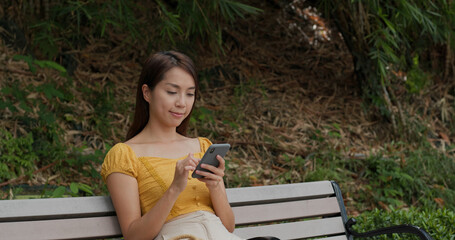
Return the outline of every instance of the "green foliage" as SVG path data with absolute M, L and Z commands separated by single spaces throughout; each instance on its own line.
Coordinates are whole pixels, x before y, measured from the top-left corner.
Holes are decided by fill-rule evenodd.
M 317 154 L 313 154 L 307 157 L 307 160 L 312 162 L 311 169 L 306 169 L 303 175 L 302 181 L 314 181 L 329 180 L 327 179 L 333 180 L 337 182 L 343 182 L 350 181 L 350 173 L 348 168 L 347 170 L 344 166 L 349 160 L 344 158 L 336 151 L 328 149 L 330 150 L 324 150 Z
M 238 128 L 238 124 L 242 124 L 243 119 L 245 118 L 244 111 L 239 111 L 239 109 L 243 109 L 245 105 L 250 104 L 252 99 L 250 94 L 257 92 L 261 93 L 260 94 L 259 98 L 266 98 L 265 89 L 261 82 L 256 79 L 250 79 L 246 80 L 240 80 L 238 84 L 234 87 L 233 91 L 234 91 L 230 104 L 226 109 L 225 116 L 226 114 L 225 121 L 229 122 L 233 127 Z
M 247 186 L 251 186 L 251 181 L 253 177 L 245 175 L 246 174 L 234 174 L 232 178 L 230 179 L 226 179 L 226 184 L 227 186 L 238 187 Z
M 81 183 L 76 183 L 72 182 L 70 185 L 70 189 L 73 196 L 77 196 L 77 194 L 82 193 L 91 195 L 95 195 L 94 194 L 91 187 L 89 185 Z
M 314 181 L 331 179 L 343 184 L 352 182 L 362 183 L 361 186 L 347 189 L 355 200 L 365 206 L 371 205 L 376 206 L 380 205 L 395 208 L 414 206 L 430 209 L 438 209 L 442 207 L 455 211 L 455 174 L 455 163 L 451 157 L 439 152 L 424 144 L 416 149 L 406 149 L 403 143 L 395 143 L 385 147 L 387 150 L 373 154 L 365 159 L 355 159 L 347 158 L 338 151 L 329 148 L 308 156 L 305 163 L 299 162 L 305 167 L 295 168 L 299 173 L 303 181 Z M 294 166 L 300 161 L 295 161 Z
M 198 107 L 194 109 L 190 120 L 192 124 L 194 124 L 202 122 L 214 122 L 214 115 L 213 111 L 204 107 Z
M 90 39 L 86 36 L 93 36 L 109 40 L 114 37 L 118 40 L 120 35 L 123 43 L 131 44 L 138 39 L 146 39 L 156 47 L 174 48 L 178 45 L 191 45 L 201 41 L 216 50 L 222 50 L 222 31 L 224 24 L 233 24 L 237 18 L 244 18 L 246 14 L 255 14 L 261 11 L 251 6 L 233 0 L 194 0 L 190 1 L 180 0 L 171 2 L 159 0 L 153 2 L 124 0 L 108 1 L 98 1 L 92 0 L 78 1 L 61 1 L 57 4 L 44 3 L 49 9 L 47 16 L 41 16 L 37 13 L 27 17 L 26 23 L 33 32 L 33 44 L 47 59 L 54 59 L 63 51 L 80 49 L 89 44 Z M 161 42 L 148 38 L 156 32 L 161 36 Z M 139 19 L 147 19 L 148 25 L 139 24 Z M 23 8 L 27 8 L 26 4 Z
M 455 189 L 450 186 L 455 186 L 455 177 L 453 173 L 455 170 L 455 164 L 451 158 L 436 151 L 418 149 L 413 151 L 402 151 L 393 153 L 387 158 L 377 156 L 369 157 L 363 165 L 365 168 L 363 178 L 368 179 L 372 191 L 366 190 L 365 195 L 367 196 L 371 194 L 376 202 L 380 202 L 397 207 L 408 205 L 424 206 L 430 209 L 436 209 L 442 205 L 452 210 L 455 210 Z
M 124 112 L 124 109 L 131 109 L 127 102 L 117 103 L 114 101 L 115 97 L 113 92 L 114 86 L 113 82 L 108 82 L 106 85 L 102 86 L 98 83 L 96 83 L 91 87 L 83 87 L 82 92 L 86 93 L 87 97 L 87 101 L 91 103 L 94 108 L 93 114 L 90 119 L 90 120 L 96 131 L 101 134 L 103 138 L 108 138 L 111 134 L 112 129 L 110 123 L 111 116 L 110 113 L 115 112 Z
M 136 39 L 140 36 L 140 26 L 134 13 L 135 5 L 133 1 L 126 0 L 106 1 L 99 1 L 89 0 L 87 1 L 64 1 L 57 4 L 52 4 L 50 9 L 48 18 L 40 19 L 31 22 L 31 27 L 35 34 L 33 41 L 34 45 L 49 59 L 53 59 L 60 53 L 62 48 L 67 49 L 77 49 L 85 45 L 87 40 L 85 36 L 89 35 L 102 37 L 106 37 L 107 30 L 111 33 L 118 32 L 126 32 L 125 41 Z
M 300 174 L 299 171 L 304 169 L 305 167 L 306 159 L 302 158 L 301 156 L 297 156 L 293 157 L 288 155 L 289 154 L 284 154 L 279 157 L 279 158 L 283 160 L 286 164 L 288 167 L 288 171 L 283 173 L 278 176 L 280 182 L 283 183 L 287 183 L 300 182 L 304 180 L 299 177 L 295 177 Z
M 413 59 L 413 64 L 411 69 L 409 70 L 406 82 L 407 89 L 409 93 L 420 93 L 429 83 L 430 76 L 420 68 L 419 63 L 419 58 L 420 57 L 416 56 Z
M 94 195 L 92 187 L 86 184 L 72 182 L 69 187 L 69 188 L 63 186 L 59 186 L 56 188 L 52 190 L 47 190 L 42 193 L 41 198 L 60 198 L 69 196 L 73 197 L 84 196 L 88 196 L 86 195 L 92 196 Z
M 354 226 L 354 230 L 358 232 L 365 232 L 384 227 L 405 224 L 415 225 L 420 227 L 430 234 L 435 239 L 444 239 L 451 240 L 455 239 L 455 214 L 452 210 L 446 209 L 428 210 L 424 210 L 416 208 L 411 208 L 407 210 L 397 210 L 385 211 L 376 209 L 369 212 L 365 212 L 356 218 L 358 223 Z M 394 234 L 392 235 L 382 235 L 384 236 L 373 238 L 376 239 L 420 239 L 410 234 Z
M 444 64 L 449 64 L 450 59 L 441 60 L 440 69 L 431 68 L 437 64 L 422 65 L 418 63 L 418 57 L 427 56 L 439 51 L 441 45 L 448 46 L 441 55 L 452 55 L 455 48 L 453 41 L 455 33 L 455 4 L 444 0 L 432 1 L 419 0 L 411 1 L 403 0 L 397 1 L 393 0 L 381 1 L 377 0 L 371 1 L 360 0 L 350 1 L 327 1 L 320 1 L 320 9 L 333 21 L 343 37 L 354 59 L 356 75 L 364 91 L 364 96 L 380 109 L 381 113 L 390 119 L 397 134 L 403 134 L 407 124 L 401 112 L 399 100 L 396 95 L 395 90 L 405 83 L 408 93 L 418 93 L 429 84 L 429 71 L 442 78 L 446 78 L 451 72 L 450 68 L 443 68 Z M 437 60 L 427 57 L 421 62 L 431 62 Z M 393 110 L 399 108 L 400 114 Z
M 0 200 L 13 199 L 18 199 L 18 196 L 21 196 L 24 190 L 22 187 L 11 186 L 8 188 L 0 188 Z
M 66 163 L 68 163 L 71 168 L 75 169 L 81 172 L 85 176 L 95 179 L 100 179 L 101 177 L 98 170 L 97 166 L 102 164 L 105 154 L 102 150 L 96 149 L 93 153 L 89 153 L 83 152 L 89 147 L 85 146 L 75 147 L 69 152 L 67 156 Z M 108 144 L 106 152 L 111 148 Z
M 23 175 L 29 175 L 33 172 L 35 164 L 39 157 L 35 153 L 33 147 L 34 140 L 33 139 L 33 134 L 30 133 L 24 136 L 17 137 L 13 137 L 11 133 L 3 129 L 0 129 L 0 182 L 2 182 Z
M 63 83 L 48 77 L 47 81 L 30 83 L 11 80 L 7 86 L 1 89 L 0 110 L 4 121 L 15 121 L 20 127 L 22 131 L 15 131 L 11 129 L 1 129 L 0 164 L 0 180 L 5 181 L 24 176 L 29 176 L 35 169 L 52 164 L 63 173 L 69 172 L 68 164 L 74 169 L 80 170 L 85 176 L 96 178 L 100 178 L 97 168 L 105 155 L 100 149 L 89 152 L 85 151 L 89 148 L 85 143 L 77 147 L 67 144 L 66 139 L 65 124 L 81 126 L 80 117 L 71 117 L 75 110 L 71 108 L 74 98 L 71 78 L 62 78 Z M 113 104 L 112 85 L 107 83 L 105 87 L 98 87 L 96 91 L 86 87 L 86 92 L 89 99 L 94 105 L 94 111 L 99 114 L 99 118 L 95 119 L 95 130 L 106 136 L 110 134 L 110 127 L 109 112 L 116 108 L 123 108 L 125 104 Z M 49 61 L 39 61 L 27 56 L 15 55 L 14 59 L 27 62 L 32 70 L 38 67 L 55 69 L 64 74 L 64 69 L 59 65 Z M 80 189 L 86 189 L 81 185 Z M 9 112 L 14 114 L 7 114 Z
M 10 186 L 6 188 L 7 192 L 6 194 L 2 194 L 2 190 L 0 190 L 0 195 L 6 199 L 26 199 L 49 198 L 76 197 L 85 196 L 91 196 L 95 195 L 93 191 L 94 189 L 93 187 L 83 183 L 75 182 L 71 182 L 69 187 L 61 186 L 53 186 L 49 185 L 37 186 Z
M 55 36 L 62 30 L 63 27 L 58 25 L 57 23 L 49 20 L 39 22 L 29 27 L 37 30 L 33 39 L 33 43 L 42 53 L 46 57 L 50 59 L 54 58 L 58 55 L 59 51 L 58 45 L 62 44 L 68 45 L 69 41 L 62 37 Z M 33 71 L 32 68 L 29 69 Z
M 52 61 L 40 60 L 33 59 L 31 56 L 15 55 L 14 57 L 13 55 L 13 60 L 19 61 L 20 60 L 25 61 L 28 65 L 31 72 L 36 73 L 37 69 L 36 70 L 36 66 L 39 66 L 41 68 L 49 68 L 57 70 L 62 73 L 66 73 L 66 69 L 62 66 L 57 63 Z
M 30 84 L 24 87 L 14 83 L 11 87 L 6 87 L 1 90 L 5 97 L 0 102 L 0 111 L 7 108 L 13 112 L 23 112 L 22 114 L 18 114 L 14 117 L 25 129 L 29 133 L 33 134 L 33 148 L 44 152 L 48 151 L 47 146 L 56 146 L 55 144 L 59 142 L 61 133 L 61 129 L 56 121 L 57 117 L 56 112 L 62 109 L 60 109 L 59 101 L 66 101 L 71 99 L 71 94 L 69 94 L 61 88 L 57 87 L 55 83 L 48 82 L 37 86 Z M 32 92 L 39 93 L 43 93 L 44 97 L 39 97 Z M 44 147 L 40 149 L 38 146 Z M 59 147 L 63 147 L 61 144 Z
M 237 18 L 244 18 L 246 14 L 256 14 L 262 11 L 257 8 L 236 1 L 228 0 L 179 0 L 171 4 L 166 4 L 163 0 L 155 0 L 163 17 L 160 20 L 160 34 L 164 42 L 170 42 L 175 44 L 177 38 L 181 41 L 189 41 L 196 42 L 197 39 L 207 42 L 214 50 L 222 50 L 222 24 L 225 22 L 229 24 L 234 23 Z

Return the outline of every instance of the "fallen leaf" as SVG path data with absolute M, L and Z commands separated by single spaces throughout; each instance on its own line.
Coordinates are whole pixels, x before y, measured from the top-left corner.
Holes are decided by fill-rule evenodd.
M 448 135 L 442 132 L 439 132 L 440 137 L 449 145 L 450 145 L 450 140 L 448 136 L 446 136 Z
M 390 210 L 388 206 L 384 203 L 381 201 L 378 202 L 378 203 L 381 207 L 382 208 L 385 210 L 389 211 Z
M 441 198 L 434 198 L 434 201 L 442 208 L 444 207 L 444 203 L 445 204 L 443 199 Z

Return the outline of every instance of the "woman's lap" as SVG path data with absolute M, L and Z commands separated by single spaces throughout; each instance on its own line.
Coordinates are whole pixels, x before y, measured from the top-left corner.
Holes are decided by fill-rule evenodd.
M 191 240 L 195 239 L 200 240 L 211 240 L 215 239 L 236 240 L 241 240 L 241 238 L 231 233 L 226 229 L 217 216 L 209 212 L 203 211 L 199 211 L 190 213 L 171 221 L 164 224 L 161 231 L 155 239 L 156 240 L 181 240 L 185 239 Z

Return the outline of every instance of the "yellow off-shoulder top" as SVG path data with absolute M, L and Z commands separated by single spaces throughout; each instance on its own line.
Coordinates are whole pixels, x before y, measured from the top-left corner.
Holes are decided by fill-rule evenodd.
M 116 172 L 126 174 L 135 178 L 138 182 L 138 186 L 141 210 L 142 215 L 148 212 L 158 201 L 169 187 L 173 180 L 176 162 L 185 158 L 186 155 L 176 159 L 172 159 L 156 157 L 137 157 L 129 145 L 122 143 L 118 143 L 110 149 L 106 156 L 102 165 L 101 174 L 105 182 L 110 174 Z M 167 218 L 167 221 L 180 215 L 200 210 L 207 211 L 214 213 L 208 189 L 204 183 L 190 176 L 187 186 L 184 191 L 180 194 Z M 193 154 L 197 158 L 201 158 L 209 146 L 213 144 L 206 138 L 198 137 L 201 152 Z

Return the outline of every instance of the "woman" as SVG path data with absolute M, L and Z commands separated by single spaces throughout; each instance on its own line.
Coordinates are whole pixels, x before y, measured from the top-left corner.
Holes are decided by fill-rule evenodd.
M 213 172 L 196 171 L 205 178 L 192 179 L 190 175 L 211 143 L 207 138 L 190 138 L 186 136 L 186 131 L 198 91 L 196 74 L 192 60 L 182 53 L 171 51 L 155 54 L 148 58 L 143 68 L 137 89 L 135 114 L 132 125 L 127 134 L 126 142 L 117 144 L 107 154 L 103 164 L 101 174 L 106 183 L 113 202 L 124 238 L 131 239 L 241 239 L 231 233 L 235 226 L 234 216 L 228 201 L 223 181 L 225 162 L 222 157 L 216 156 L 220 163 L 218 168 L 203 163 L 202 167 Z

